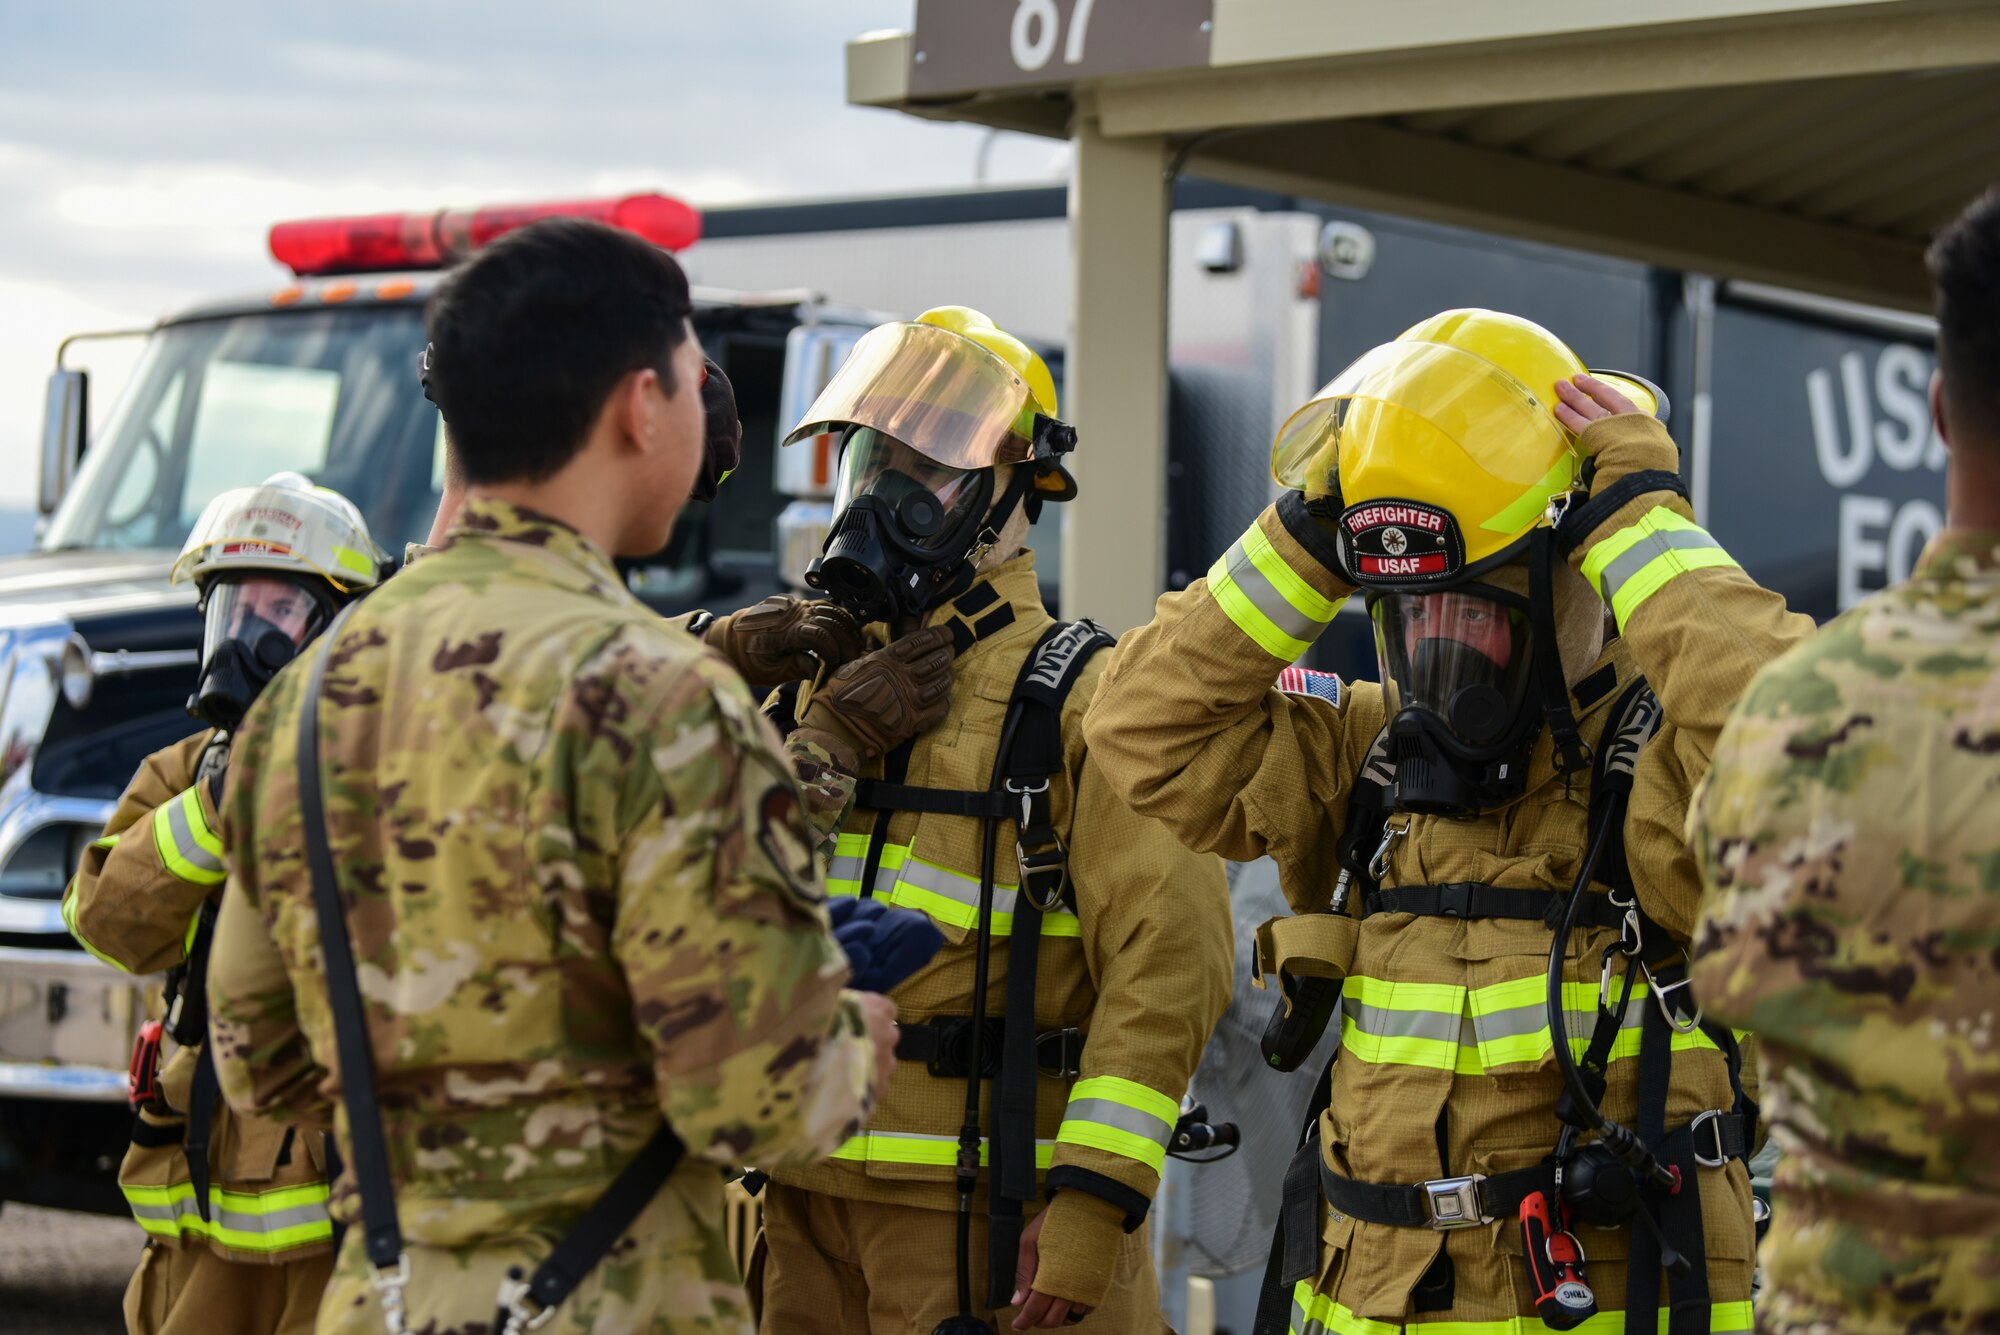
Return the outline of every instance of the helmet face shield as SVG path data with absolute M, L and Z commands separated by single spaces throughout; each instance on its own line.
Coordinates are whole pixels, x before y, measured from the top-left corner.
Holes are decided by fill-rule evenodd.
M 1453 751 L 1469 761 L 1494 757 L 1517 743 L 1518 724 L 1529 708 L 1532 686 L 1529 609 L 1523 598 L 1486 585 L 1471 584 L 1434 592 L 1381 592 L 1370 597 L 1369 610 L 1374 623 L 1389 714 L 1418 710 L 1436 720 L 1431 731 Z
M 964 471 L 1026 461 L 1034 457 L 1034 399 L 1026 379 L 1000 357 L 972 339 L 948 329 L 920 322 L 884 325 L 864 335 L 795 428 L 783 440 L 787 444 L 845 426 L 867 427 L 911 445 L 931 461 Z

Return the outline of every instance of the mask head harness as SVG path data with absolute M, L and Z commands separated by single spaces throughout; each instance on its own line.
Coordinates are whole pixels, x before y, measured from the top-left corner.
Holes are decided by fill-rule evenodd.
M 1479 563 L 1466 564 L 1464 535 L 1450 510 L 1420 501 L 1391 498 L 1365 501 L 1342 510 L 1338 522 L 1339 551 L 1349 577 L 1365 590 L 1385 680 L 1396 703 L 1386 741 L 1397 775 L 1392 805 L 1398 810 L 1468 819 L 1516 800 L 1525 791 L 1530 753 L 1545 724 L 1555 738 L 1557 770 L 1563 773 L 1588 762 L 1589 752 L 1578 735 L 1559 653 L 1553 598 L 1554 531 L 1546 525 Z M 1498 572 L 1526 552 L 1529 566 L 1526 595 L 1502 585 Z

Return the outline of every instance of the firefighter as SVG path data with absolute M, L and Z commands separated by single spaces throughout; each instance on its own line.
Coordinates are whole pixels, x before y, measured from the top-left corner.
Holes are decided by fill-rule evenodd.
M 279 1119 L 236 1114 L 221 1100 L 205 1034 L 207 954 L 225 877 L 218 814 L 234 730 L 264 684 L 320 631 L 343 601 L 378 582 L 380 558 L 358 511 L 343 497 L 283 472 L 260 486 L 224 492 L 206 507 L 171 572 L 173 583 L 195 582 L 205 620 L 200 677 L 189 711 L 209 726 L 148 758 L 119 801 L 103 835 L 88 848 L 62 905 L 68 928 L 94 956 L 123 970 L 144 975 L 168 969 L 166 1020 L 147 1024 L 133 1065 L 135 1121 L 118 1180 L 148 1241 L 124 1300 L 129 1330 L 152 1334 L 311 1331 L 332 1261 L 325 1136 Z M 163 1036 L 177 1045 L 163 1067 L 158 1064 Z
M 1025 533 L 1042 504 L 1076 494 L 1063 455 L 1075 445 L 1041 357 L 973 310 L 948 306 L 869 332 L 787 441 L 840 433 L 835 522 L 807 579 L 897 647 L 942 628 L 955 648 L 949 713 L 901 745 L 896 724 L 920 703 L 915 691 L 859 660 L 797 690 L 788 747 L 797 770 L 863 776 L 838 838 L 828 892 L 923 910 L 947 939 L 935 961 L 892 993 L 901 1020 L 897 1070 L 868 1127 L 817 1166 L 771 1166 L 761 1246 L 761 1330 L 792 1335 L 1054 1328 L 1152 1333 L 1164 1329 L 1144 1225 L 1191 1073 L 1229 997 L 1232 922 L 1220 860 L 1195 854 L 1121 802 L 1083 743 L 1081 724 L 1110 640 L 1088 622 L 1056 623 L 1044 609 Z
M 1746 1152 L 1755 1120 L 1740 1086 L 1738 1035 L 1698 1022 L 1681 984 L 1700 883 L 1681 837 L 1684 813 L 1728 709 L 1755 670 L 1811 630 L 1692 521 L 1659 393 L 1635 377 L 1593 376 L 1562 341 L 1527 319 L 1460 309 L 1434 316 L 1360 358 L 1287 422 L 1276 442 L 1273 471 L 1287 490 L 1193 586 L 1162 598 L 1152 623 L 1127 637 L 1108 668 L 1085 733 L 1115 792 L 1198 848 L 1237 860 L 1272 855 L 1295 913 L 1260 930 L 1258 964 L 1295 1012 L 1337 979 L 1341 1043 L 1312 1138 L 1293 1165 L 1274 1268 L 1275 1329 L 1352 1335 L 1445 1321 L 1461 1333 L 1573 1327 L 1595 1313 L 1632 1331 L 1748 1331 L 1754 1242 Z M 1348 597 L 1361 592 L 1375 629 L 1382 683 L 1321 679 L 1318 690 L 1280 689 Z

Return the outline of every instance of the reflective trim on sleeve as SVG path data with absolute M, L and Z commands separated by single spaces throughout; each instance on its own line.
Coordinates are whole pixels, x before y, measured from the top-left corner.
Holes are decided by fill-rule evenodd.
M 1705 530 L 1665 506 L 1657 506 L 1632 525 L 1618 531 L 1592 548 L 1581 569 L 1612 610 L 1621 633 L 1637 608 L 1677 576 L 1695 570 L 1739 565 Z
M 94 958 L 122 972 L 132 972 L 123 963 L 96 947 L 80 930 L 77 920 L 79 909 L 79 885 L 77 879 L 73 879 L 67 888 L 61 904 L 61 916 L 65 926 L 75 940 Z
M 1301 575 L 1286 564 L 1259 526 L 1254 524 L 1209 568 L 1208 590 L 1233 623 L 1265 651 L 1289 664 L 1303 657 L 1346 600 L 1326 599 Z
M 1179 1118 L 1179 1103 L 1144 1084 L 1114 1076 L 1097 1076 L 1080 1080 L 1074 1085 L 1057 1138 L 1057 1143 L 1085 1146 L 1137 1161 L 1159 1173 L 1163 1166 L 1167 1147 Z
M 1350 1308 L 1316 1292 L 1311 1280 L 1295 1285 L 1290 1318 L 1290 1335 L 1405 1335 L 1409 1331 L 1419 1331 L 1423 1335 L 1544 1335 L 1550 1328 L 1534 1316 L 1485 1321 L 1453 1321 L 1427 1322 L 1411 1327 L 1356 1316 Z M 1750 1335 L 1753 1325 L 1753 1304 L 1747 1301 L 1710 1304 L 1709 1332 L 1713 1335 Z M 1618 1310 L 1600 1311 L 1571 1329 L 1570 1335 L 1621 1335 L 1625 1329 L 1625 1312 Z M 1665 1335 L 1670 1311 L 1663 1305 L 1659 1310 L 1657 1331 Z
M 948 926 L 970 931 L 978 928 L 979 880 L 915 857 L 907 845 L 885 845 L 877 872 L 873 898 L 891 906 L 915 909 Z M 827 882 L 829 895 L 858 896 L 866 855 L 868 835 L 842 834 L 837 839 Z M 997 938 L 1011 934 L 1019 887 L 995 884 L 993 897 L 992 932 Z M 1042 916 L 1043 937 L 1081 937 L 1081 924 L 1074 913 L 1065 908 Z
M 955 1135 L 875 1131 L 864 1131 L 850 1138 L 832 1152 L 830 1158 L 855 1162 L 878 1162 L 952 1167 L 956 1162 L 958 1142 Z M 1055 1141 L 1036 1140 L 1036 1165 L 1038 1170 L 1047 1170 L 1052 1164 Z M 987 1142 L 982 1138 L 978 1162 L 984 1167 L 988 1161 Z
M 179 1182 L 164 1186 L 122 1186 L 134 1218 L 147 1233 L 166 1238 L 201 1237 L 240 1251 L 273 1254 L 331 1241 L 333 1229 L 327 1209 L 330 1189 L 324 1181 L 259 1193 L 228 1191 L 216 1186 L 209 1187 L 209 1219 L 201 1219 L 192 1182 Z
M 1403 983 L 1357 975 L 1344 980 L 1342 991 L 1342 1047 L 1361 1062 L 1415 1066 L 1477 1076 L 1506 1067 L 1540 1063 L 1553 1052 L 1545 1006 L 1545 979 L 1538 974 L 1470 990 L 1455 985 Z M 1581 1055 L 1596 1024 L 1597 984 L 1574 982 L 1565 984 L 1565 1018 L 1573 1054 Z M 1643 982 L 1635 984 L 1608 1061 L 1637 1056 L 1649 990 Z M 1672 1036 L 1671 1050 L 1715 1049 L 1714 1042 L 1699 1030 Z
M 190 788 L 156 809 L 152 820 L 155 845 L 167 870 L 179 879 L 194 885 L 211 886 L 221 884 L 226 878 L 223 847 L 219 838 L 209 830 L 195 790 Z

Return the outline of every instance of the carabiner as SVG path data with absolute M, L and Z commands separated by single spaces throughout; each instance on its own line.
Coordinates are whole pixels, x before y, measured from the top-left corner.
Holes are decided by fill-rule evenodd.
M 1663 1016 L 1674 1032 L 1685 1035 L 1691 1034 L 1700 1028 L 1704 1016 L 1698 1000 L 1691 1018 L 1685 1022 L 1678 1019 L 1669 999 L 1675 993 L 1688 988 L 1692 979 L 1684 975 L 1679 981 L 1663 986 L 1659 984 L 1652 971 L 1642 959 L 1639 963 L 1651 993 Z M 1682 962 L 1691 965 L 1691 958 L 1684 947 L 1681 952 Z
M 1406 836 L 1410 827 L 1410 818 L 1406 817 L 1404 824 L 1401 828 L 1385 823 L 1383 839 L 1368 864 L 1369 877 L 1379 884 L 1387 872 L 1390 852 L 1393 844 L 1396 839 Z

